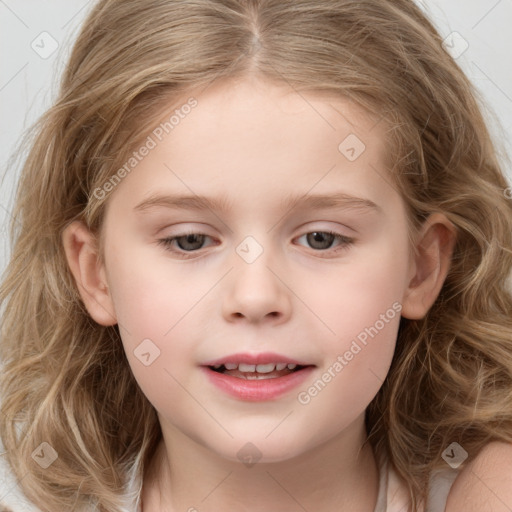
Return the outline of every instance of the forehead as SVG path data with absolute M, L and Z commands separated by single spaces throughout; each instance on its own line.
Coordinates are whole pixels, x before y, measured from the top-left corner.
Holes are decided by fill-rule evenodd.
M 348 98 L 325 91 L 300 91 L 285 83 L 276 83 L 257 77 L 249 77 L 242 80 L 225 80 L 213 83 L 204 90 L 195 91 L 198 105 L 192 113 L 192 120 L 182 124 L 185 127 L 172 133 L 172 138 L 177 144 L 187 137 L 188 132 L 185 125 L 194 123 L 194 136 L 199 140 L 216 138 L 216 134 L 230 134 L 240 142 L 245 137 L 250 147 L 252 137 L 271 138 L 293 143 L 298 135 L 302 135 L 313 144 L 320 140 L 333 141 L 337 148 L 341 135 L 353 133 L 357 135 L 366 146 L 371 145 L 376 149 L 379 143 L 383 143 L 385 127 L 381 117 L 372 114 Z
M 386 171 L 384 163 L 388 149 L 383 131 L 384 123 L 348 99 L 324 92 L 300 92 L 285 84 L 277 84 L 253 78 L 237 81 L 214 82 L 202 90 L 190 91 L 181 101 L 164 104 L 149 134 L 154 146 L 114 191 L 114 197 L 123 190 L 132 197 L 132 202 L 149 197 L 163 187 L 178 193 L 225 196 L 227 192 L 240 197 L 259 196 L 260 202 L 266 197 L 277 196 L 283 191 L 324 193 L 335 186 L 348 186 L 347 192 L 355 195 L 370 196 L 380 188 Z M 180 111 L 180 104 L 184 105 L 193 97 L 197 105 Z M 175 119 L 172 127 L 168 124 L 173 114 Z M 361 181 L 366 181 L 365 190 L 361 190 Z

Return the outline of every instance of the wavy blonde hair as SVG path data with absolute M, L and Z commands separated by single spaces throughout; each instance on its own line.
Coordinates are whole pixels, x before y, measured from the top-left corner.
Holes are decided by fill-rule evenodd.
M 291 86 L 297 91 L 325 91 L 348 99 L 387 122 L 391 175 L 406 203 L 413 230 L 432 212 L 444 213 L 458 232 L 452 265 L 440 296 L 423 320 L 401 320 L 395 356 L 385 382 L 367 410 L 368 438 L 377 454 L 384 454 L 408 486 L 414 512 L 426 500 L 428 477 L 446 464 L 440 454 L 455 440 L 473 457 L 491 440 L 512 441 L 512 299 L 506 283 L 512 267 L 512 203 L 506 196 L 507 184 L 482 113 L 482 99 L 444 47 L 439 34 L 421 10 L 409 0 L 100 0 L 90 13 L 73 48 L 56 103 L 39 121 L 20 179 L 11 233 L 12 255 L 0 290 L 3 309 L 0 351 L 2 357 L 0 435 L 7 450 L 6 456 L 27 497 L 45 511 L 71 511 L 94 503 L 99 511 L 123 511 L 127 475 L 136 460 L 142 473 L 162 436 L 155 410 L 138 387 L 124 354 L 117 326 L 103 327 L 93 322 L 83 304 L 65 258 L 61 238 L 64 227 L 78 218 L 99 234 L 106 203 L 92 193 L 110 177 L 149 128 L 162 105 L 178 104 L 188 91 L 219 79 L 242 78 L 251 73 Z M 59 453 L 49 472 L 37 467 L 30 455 L 44 441 Z

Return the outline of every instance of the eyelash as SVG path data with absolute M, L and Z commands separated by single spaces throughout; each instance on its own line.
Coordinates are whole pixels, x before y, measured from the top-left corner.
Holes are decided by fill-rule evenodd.
M 185 259 L 189 259 L 195 257 L 194 254 L 200 251 L 200 249 L 192 251 L 180 252 L 184 250 L 177 250 L 172 247 L 174 241 L 181 238 L 194 235 L 204 236 L 211 238 L 207 235 L 197 232 L 188 232 L 169 237 L 158 240 L 158 244 L 163 246 L 167 250 L 175 254 L 179 257 Z M 314 233 L 319 233 L 331 235 L 335 237 L 335 239 L 339 240 L 340 244 L 337 249 L 332 249 L 330 248 L 322 250 L 311 249 L 317 252 L 323 253 L 328 252 L 334 252 L 336 253 L 347 248 L 354 243 L 354 239 L 329 230 L 315 230 L 303 234 L 299 238 Z

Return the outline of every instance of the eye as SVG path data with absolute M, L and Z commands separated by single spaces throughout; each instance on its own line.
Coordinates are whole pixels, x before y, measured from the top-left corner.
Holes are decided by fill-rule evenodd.
M 312 248 L 320 251 L 324 251 L 330 249 L 334 241 L 338 240 L 338 250 L 345 248 L 354 242 L 354 239 L 345 236 L 332 231 L 314 231 L 305 234 L 298 238 L 299 241 L 302 238 L 306 237 L 307 242 Z
M 207 235 L 199 233 L 190 232 L 170 237 L 159 239 L 158 243 L 168 250 L 184 258 L 189 257 L 187 253 L 197 252 L 203 245 L 206 238 L 212 238 Z M 178 249 L 174 248 L 177 244 Z
M 212 239 L 207 235 L 200 233 L 189 232 L 170 237 L 163 238 L 158 240 L 158 244 L 162 245 L 167 250 L 175 254 L 180 257 L 186 258 L 193 257 L 193 253 L 198 251 L 204 247 L 204 243 L 206 239 Z M 353 243 L 354 239 L 345 236 L 332 231 L 312 231 L 301 236 L 297 240 L 306 237 L 307 243 L 318 252 L 325 252 L 332 248 L 332 244 L 337 240 L 339 245 L 335 246 L 334 253 L 345 248 Z

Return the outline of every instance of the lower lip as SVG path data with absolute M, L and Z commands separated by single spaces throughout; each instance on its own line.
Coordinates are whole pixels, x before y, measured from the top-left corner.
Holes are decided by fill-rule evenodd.
M 274 400 L 302 384 L 311 374 L 314 369 L 312 365 L 301 370 L 294 372 L 282 377 L 268 379 L 250 380 L 234 377 L 217 372 L 207 367 L 202 367 L 210 380 L 217 388 L 236 398 L 247 401 L 261 401 Z

